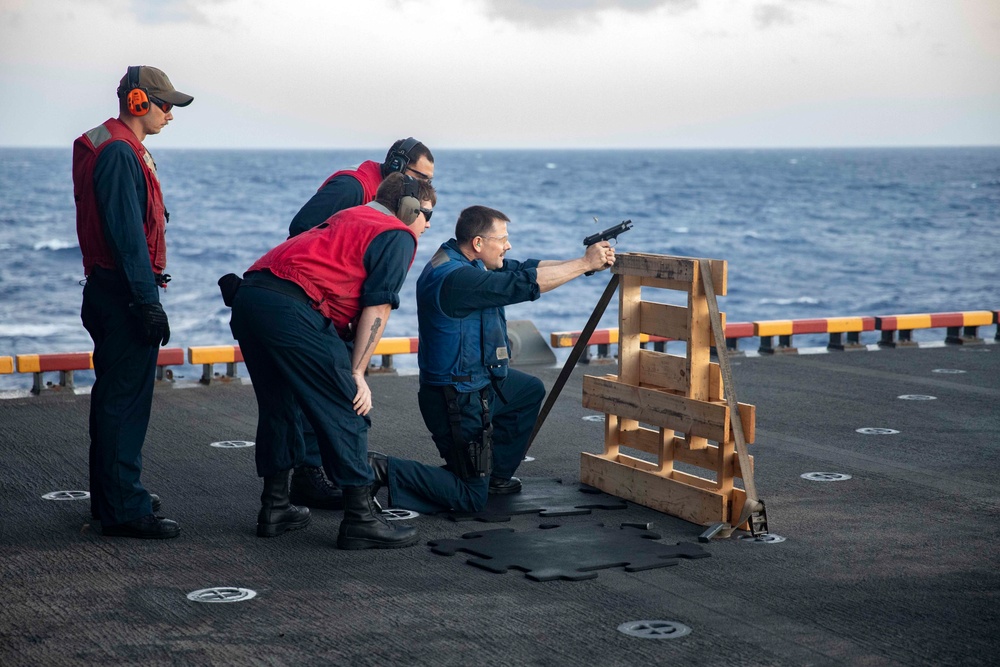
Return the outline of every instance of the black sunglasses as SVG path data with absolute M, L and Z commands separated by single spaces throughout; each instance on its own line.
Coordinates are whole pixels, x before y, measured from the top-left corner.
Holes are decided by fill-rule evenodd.
M 417 170 L 410 166 L 406 166 L 406 171 L 412 172 L 415 176 L 419 178 L 428 182 L 428 183 L 432 182 L 432 177 L 428 176 L 425 174 Z
M 172 103 L 166 102 L 155 97 L 149 96 L 149 101 L 158 106 L 165 113 L 169 113 L 172 109 L 174 105 Z
M 421 213 L 423 213 L 427 222 L 430 222 L 433 213 L 433 209 L 421 208 L 419 209 Z

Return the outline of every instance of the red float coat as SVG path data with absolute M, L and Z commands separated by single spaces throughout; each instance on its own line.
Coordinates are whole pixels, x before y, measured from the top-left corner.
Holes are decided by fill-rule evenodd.
M 360 297 L 367 274 L 363 261 L 367 248 L 377 235 L 390 230 L 405 230 L 417 241 L 417 235 L 394 216 L 384 213 L 382 208 L 366 205 L 347 209 L 337 213 L 319 226 L 291 238 L 269 251 L 249 268 L 248 272 L 266 270 L 277 277 L 298 284 L 313 302 L 313 307 L 332 321 L 342 339 L 348 340 L 353 337 L 353 330 L 362 311 Z
M 89 275 L 96 265 L 110 270 L 116 268 L 115 259 L 106 241 L 99 211 L 93 180 L 94 170 L 100 153 L 114 141 L 124 141 L 132 148 L 136 155 L 145 178 L 147 188 L 146 209 L 143 221 L 143 227 L 153 273 L 161 274 L 166 266 L 165 223 L 165 210 L 162 193 L 152 157 L 129 127 L 117 119 L 113 118 L 85 133 L 75 140 L 73 148 L 73 177 L 77 216 L 77 232 L 83 259 L 85 275 Z
M 362 186 L 364 194 L 363 205 L 375 200 L 377 190 L 383 179 L 381 169 L 381 164 L 373 161 L 364 161 L 356 170 L 342 170 L 334 173 L 320 186 L 320 190 L 324 187 L 334 178 L 344 175 L 350 176 L 358 180 Z

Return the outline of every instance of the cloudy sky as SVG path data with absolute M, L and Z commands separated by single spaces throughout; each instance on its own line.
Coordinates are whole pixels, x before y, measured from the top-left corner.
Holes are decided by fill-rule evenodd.
M 177 88 L 196 97 L 155 142 L 159 147 L 379 148 L 398 136 L 415 135 L 435 148 L 606 147 L 692 148 L 953 145 L 1000 145 L 1000 0 L 409 0 L 0 0 L 0 146 L 68 146 L 77 135 L 116 113 L 115 89 L 128 64 L 151 64 L 166 71 Z

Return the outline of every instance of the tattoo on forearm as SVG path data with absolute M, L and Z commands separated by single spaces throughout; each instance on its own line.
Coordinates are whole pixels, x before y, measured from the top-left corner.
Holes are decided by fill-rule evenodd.
M 368 357 L 368 352 L 372 347 L 382 326 L 382 319 L 377 316 L 374 320 L 370 330 L 369 338 L 365 346 L 362 357 L 363 358 Z M 357 366 L 354 370 L 358 370 Z M 359 366 L 361 362 L 359 359 Z

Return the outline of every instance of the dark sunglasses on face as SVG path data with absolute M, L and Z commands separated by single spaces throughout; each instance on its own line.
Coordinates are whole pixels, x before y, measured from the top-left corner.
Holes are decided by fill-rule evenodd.
M 430 222 L 433 211 L 433 209 L 421 208 L 420 207 L 420 212 L 424 214 L 425 220 L 428 222 Z
M 156 105 L 165 113 L 169 113 L 172 109 L 174 105 L 171 103 L 166 102 L 154 97 L 150 96 L 149 101 Z
M 428 183 L 432 182 L 432 177 L 428 176 L 425 174 L 417 170 L 412 167 L 407 166 L 405 171 L 409 171 L 414 176 L 423 180 L 427 181 Z

